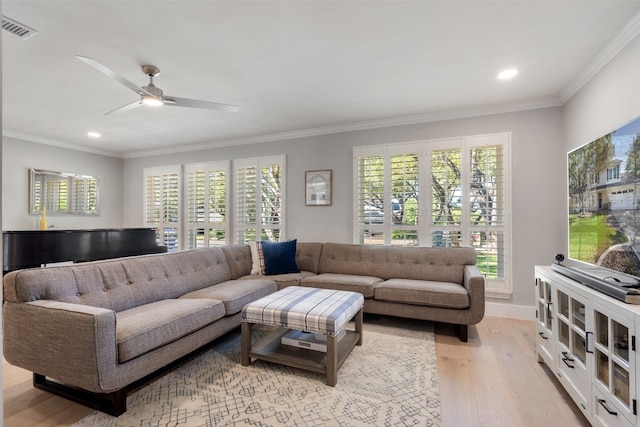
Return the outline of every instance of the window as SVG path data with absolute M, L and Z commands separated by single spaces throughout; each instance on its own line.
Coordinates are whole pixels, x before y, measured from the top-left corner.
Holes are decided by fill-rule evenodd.
M 230 161 L 223 161 L 172 166 L 148 168 L 144 169 L 144 225 L 158 229 L 158 244 L 167 246 L 170 253 L 180 250 L 222 245 L 234 242 L 241 243 L 251 240 L 262 239 L 276 241 L 284 238 L 285 222 L 284 213 L 285 199 L 284 170 L 285 156 L 270 157 L 238 160 L 234 162 L 235 175 L 230 175 Z M 230 222 L 229 198 L 232 187 L 235 191 L 235 220 Z
M 619 180 L 620 178 L 620 165 L 617 165 L 607 169 L 607 181 Z
M 506 297 L 511 293 L 509 248 L 510 236 L 508 179 L 510 134 L 490 135 L 380 146 L 358 147 L 354 148 L 354 242 L 368 244 L 429 246 L 435 247 L 468 246 L 476 249 L 479 268 L 487 281 L 487 294 L 496 297 Z
M 235 221 L 236 243 L 243 243 L 254 240 L 263 240 L 278 241 L 285 238 L 285 221 L 283 208 L 285 204 L 285 166 L 285 156 L 273 156 L 263 158 L 243 159 L 234 161 L 235 177 Z
M 180 250 L 180 201 L 181 165 L 171 166 L 144 169 L 144 201 L 145 205 L 144 210 L 145 216 L 144 220 L 145 226 L 157 228 L 158 244 L 167 246 L 170 253 Z
M 223 245 L 227 243 L 228 230 L 227 219 L 228 193 L 228 179 L 229 161 L 223 161 L 217 162 L 185 165 L 186 181 L 186 225 L 187 231 L 186 236 L 188 249 Z
M 505 148 L 504 144 L 495 144 L 493 140 L 483 141 L 484 137 L 468 140 L 468 151 L 469 155 L 467 171 L 470 177 L 469 190 L 469 227 L 470 245 L 476 249 L 478 259 L 477 264 L 487 280 L 504 280 L 507 250 L 506 241 L 506 207 L 505 182 L 506 164 L 504 156 Z
M 384 243 L 384 210 L 383 206 L 384 200 L 384 158 L 381 156 L 364 156 L 358 159 L 357 172 L 358 194 L 358 201 L 357 205 L 358 211 L 359 239 L 359 243 L 376 244 Z
M 418 145 L 408 145 L 385 147 L 382 154 L 379 149 L 374 148 L 370 155 L 363 151 L 363 155 L 359 157 L 355 169 L 358 188 L 356 199 L 357 203 L 357 234 L 356 241 L 360 243 L 375 244 L 418 245 L 418 173 Z

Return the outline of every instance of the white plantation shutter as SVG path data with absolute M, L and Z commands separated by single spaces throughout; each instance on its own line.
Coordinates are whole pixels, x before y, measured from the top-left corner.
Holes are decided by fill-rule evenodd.
M 276 230 L 280 230 L 282 223 L 282 186 L 283 182 L 282 171 L 282 163 L 272 159 L 271 161 L 261 162 L 260 168 L 261 188 L 261 223 L 269 236 L 273 238 Z
M 509 291 L 504 287 L 500 288 L 506 273 L 505 269 L 508 264 L 508 256 L 510 249 L 508 243 L 508 200 L 506 188 L 506 177 L 508 173 L 508 144 L 495 136 L 469 138 L 468 145 L 469 154 L 468 165 L 469 217 L 469 231 L 470 245 L 476 249 L 478 260 L 478 266 L 493 288 L 498 288 L 503 292 Z
M 504 226 L 505 205 L 504 196 L 504 172 L 501 166 L 504 161 L 502 146 L 481 146 L 470 148 L 469 179 L 470 177 L 469 191 L 472 211 L 470 220 L 472 226 Z
M 236 161 L 235 177 L 236 183 L 235 189 L 236 203 L 235 211 L 236 219 L 236 243 L 242 243 L 249 241 L 256 241 L 257 229 L 257 196 L 258 192 L 257 181 L 257 165 L 252 162 L 242 161 Z
M 152 170 L 145 170 L 145 175 L 144 179 L 145 185 L 145 224 L 154 226 L 162 223 L 162 187 L 161 182 L 162 178 L 159 172 L 156 176 Z
M 180 187 L 181 165 L 171 166 L 144 169 L 144 217 L 145 227 L 156 227 L 158 235 L 158 243 L 167 246 L 170 253 L 180 250 L 180 225 Z
M 413 144 L 386 147 L 362 147 L 354 151 L 356 162 L 354 169 L 354 181 L 356 188 L 356 214 L 354 229 L 354 238 L 357 243 L 376 244 L 418 245 L 418 221 L 419 203 L 418 196 L 419 186 L 418 177 L 419 157 L 418 153 L 419 145 Z
M 263 158 L 242 159 L 234 161 L 235 179 L 235 219 L 236 243 L 242 243 L 255 240 L 265 240 L 278 241 L 285 238 L 285 221 L 283 207 L 285 203 L 285 156 L 271 156 Z
M 227 244 L 228 233 L 227 212 L 228 199 L 229 161 L 185 165 L 186 179 L 186 210 L 187 248 L 189 249 Z
M 357 242 L 371 244 L 380 244 L 384 243 L 384 213 L 380 206 L 383 204 L 385 175 L 385 162 L 383 156 L 370 156 L 363 152 L 358 158 L 356 168 L 357 175 L 355 180 L 357 187 L 357 215 L 356 222 Z
M 410 144 L 394 144 L 354 148 L 354 243 L 431 246 L 435 247 L 468 246 L 476 249 L 478 266 L 485 278 L 487 295 L 495 297 L 508 297 L 512 290 L 510 278 L 510 243 L 509 161 L 510 133 L 427 141 Z
M 389 216 L 392 227 L 391 234 L 391 243 L 395 245 L 414 246 L 419 245 L 418 220 L 420 212 L 419 201 L 419 155 L 417 146 L 404 147 L 400 145 L 398 153 L 391 152 L 390 161 L 390 196 L 385 204 L 385 214 Z
M 430 246 L 438 247 L 463 246 L 463 240 L 461 228 L 464 205 L 463 201 L 462 178 L 462 140 L 446 140 L 444 141 L 435 141 L 430 145 L 429 156 L 430 160 L 429 165 L 431 178 L 430 235 Z

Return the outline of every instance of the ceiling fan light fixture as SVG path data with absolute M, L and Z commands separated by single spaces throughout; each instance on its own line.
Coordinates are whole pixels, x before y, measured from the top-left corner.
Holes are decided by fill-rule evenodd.
M 141 100 L 143 104 L 156 107 L 164 105 L 163 96 L 163 91 L 157 87 L 151 82 L 150 84 L 142 88 L 146 93 L 141 93 Z
M 155 107 L 164 105 L 164 103 L 162 99 L 152 96 L 144 94 L 143 96 L 142 94 L 142 103 L 146 105 Z

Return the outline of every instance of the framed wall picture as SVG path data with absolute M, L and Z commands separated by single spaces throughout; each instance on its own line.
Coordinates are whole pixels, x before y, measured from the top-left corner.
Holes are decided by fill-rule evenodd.
M 331 206 L 332 202 L 332 170 L 313 170 L 305 172 L 305 202 L 306 206 Z

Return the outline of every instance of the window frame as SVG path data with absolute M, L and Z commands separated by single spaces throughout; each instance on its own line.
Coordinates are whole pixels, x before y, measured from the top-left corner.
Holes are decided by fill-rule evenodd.
M 390 221 L 391 215 L 390 209 L 384 209 L 384 223 L 373 226 L 362 222 L 360 192 L 359 171 L 360 159 L 369 156 L 383 156 L 384 168 L 384 205 L 391 203 L 391 159 L 394 154 L 418 152 L 418 192 L 417 245 L 425 247 L 433 246 L 432 232 L 436 230 L 448 230 L 460 234 L 463 246 L 472 247 L 471 236 L 472 232 L 497 233 L 503 238 L 499 241 L 503 245 L 498 251 L 502 259 L 503 276 L 498 278 L 485 278 L 486 286 L 486 296 L 507 299 L 513 294 L 512 277 L 511 169 L 511 132 L 419 141 L 407 143 L 396 143 L 357 147 L 353 148 L 353 234 L 352 239 L 353 243 L 364 243 L 365 227 L 380 231 L 384 238 L 383 246 L 398 242 L 392 242 L 392 230 L 411 227 L 395 225 Z M 502 152 L 502 165 L 501 224 L 471 224 L 471 208 L 470 185 L 472 179 L 470 169 L 470 152 L 472 148 L 485 147 L 492 147 L 500 144 Z M 464 203 L 459 224 L 447 225 L 432 225 L 431 155 L 435 150 L 460 150 L 461 160 L 460 198 Z
M 394 230 L 405 231 L 410 231 L 420 226 L 418 221 L 418 225 L 400 224 L 394 224 L 392 220 L 393 208 L 389 209 L 382 208 L 383 223 L 360 223 L 359 221 L 361 212 L 363 217 L 367 217 L 365 213 L 366 209 L 361 209 L 358 203 L 360 196 L 358 185 L 359 181 L 360 167 L 357 156 L 354 155 L 353 179 L 354 185 L 354 206 L 353 239 L 353 243 L 372 244 L 361 240 L 359 230 L 364 229 L 368 230 L 370 242 L 374 240 L 376 235 L 383 235 L 383 245 L 391 245 L 392 241 L 391 237 Z M 399 154 L 408 154 L 413 151 L 418 157 L 418 165 L 420 165 L 421 151 L 421 147 L 420 143 L 411 143 L 405 144 L 401 143 L 382 146 L 359 147 L 355 147 L 354 150 L 359 150 L 364 153 L 370 153 L 368 157 L 376 157 L 381 156 L 389 159 L 393 156 Z M 390 183 L 391 179 L 391 166 L 390 162 L 384 162 L 382 175 L 385 183 Z M 392 191 L 390 185 L 385 185 L 383 198 L 387 206 L 392 206 Z M 418 212 L 423 212 L 424 207 L 420 203 L 420 197 L 418 203 Z M 419 188 L 422 188 L 422 183 L 419 183 Z
M 224 160 L 222 161 L 186 164 L 184 168 L 184 179 L 183 198 L 185 202 L 183 210 L 184 218 L 184 234 L 183 241 L 185 249 L 192 249 L 210 246 L 210 239 L 206 237 L 214 230 L 223 230 L 225 238 L 215 243 L 214 246 L 224 245 L 230 243 L 230 223 L 229 219 L 230 213 L 229 205 L 230 195 L 230 161 Z M 225 187 L 224 206 L 225 204 L 224 221 L 212 221 L 209 208 L 211 202 L 210 185 L 210 172 L 220 172 L 224 174 Z M 203 221 L 192 221 L 189 210 L 193 202 L 191 198 L 190 185 L 190 174 L 201 172 L 205 174 L 204 180 L 205 184 L 204 193 L 205 204 L 203 207 Z M 197 234 L 199 230 L 203 230 L 204 237 L 202 246 L 197 245 L 192 245 L 191 234 L 194 230 Z
M 277 239 L 267 239 L 282 241 L 286 240 L 286 155 L 276 155 L 271 156 L 241 159 L 236 159 L 233 163 L 234 179 L 233 186 L 234 192 L 233 235 L 234 243 L 239 244 L 245 243 L 252 240 L 263 240 L 264 236 L 265 230 L 278 230 L 278 235 Z M 279 201 L 280 205 L 279 220 L 278 224 L 270 224 L 264 221 L 265 204 L 262 191 L 262 186 L 264 182 L 263 168 L 271 166 L 280 166 L 280 196 Z M 254 200 L 250 198 L 246 199 L 242 199 L 242 202 L 249 201 L 255 203 L 255 222 L 240 221 L 240 216 L 244 211 L 240 205 L 241 201 L 239 194 L 241 191 L 240 169 L 248 169 L 255 168 L 256 192 L 256 196 Z M 255 229 L 255 236 L 249 231 Z M 259 191 L 260 197 L 256 197 Z
M 164 166 L 144 168 L 143 173 L 143 222 L 145 227 L 156 228 L 157 240 L 158 244 L 167 246 L 169 252 L 176 252 L 182 250 L 183 246 L 183 229 L 182 196 L 183 190 L 182 186 L 183 178 L 183 170 L 182 165 L 171 165 L 169 166 Z M 165 176 L 171 176 L 176 175 L 178 181 L 176 185 L 177 192 L 177 214 L 176 221 L 164 221 L 168 216 L 164 208 L 165 192 L 162 186 L 162 181 Z M 148 208 L 149 202 L 147 181 L 148 177 L 159 177 L 161 181 L 160 199 L 155 203 L 159 203 L 159 221 L 149 221 Z M 175 230 L 176 245 L 168 241 L 166 232 L 170 230 Z

